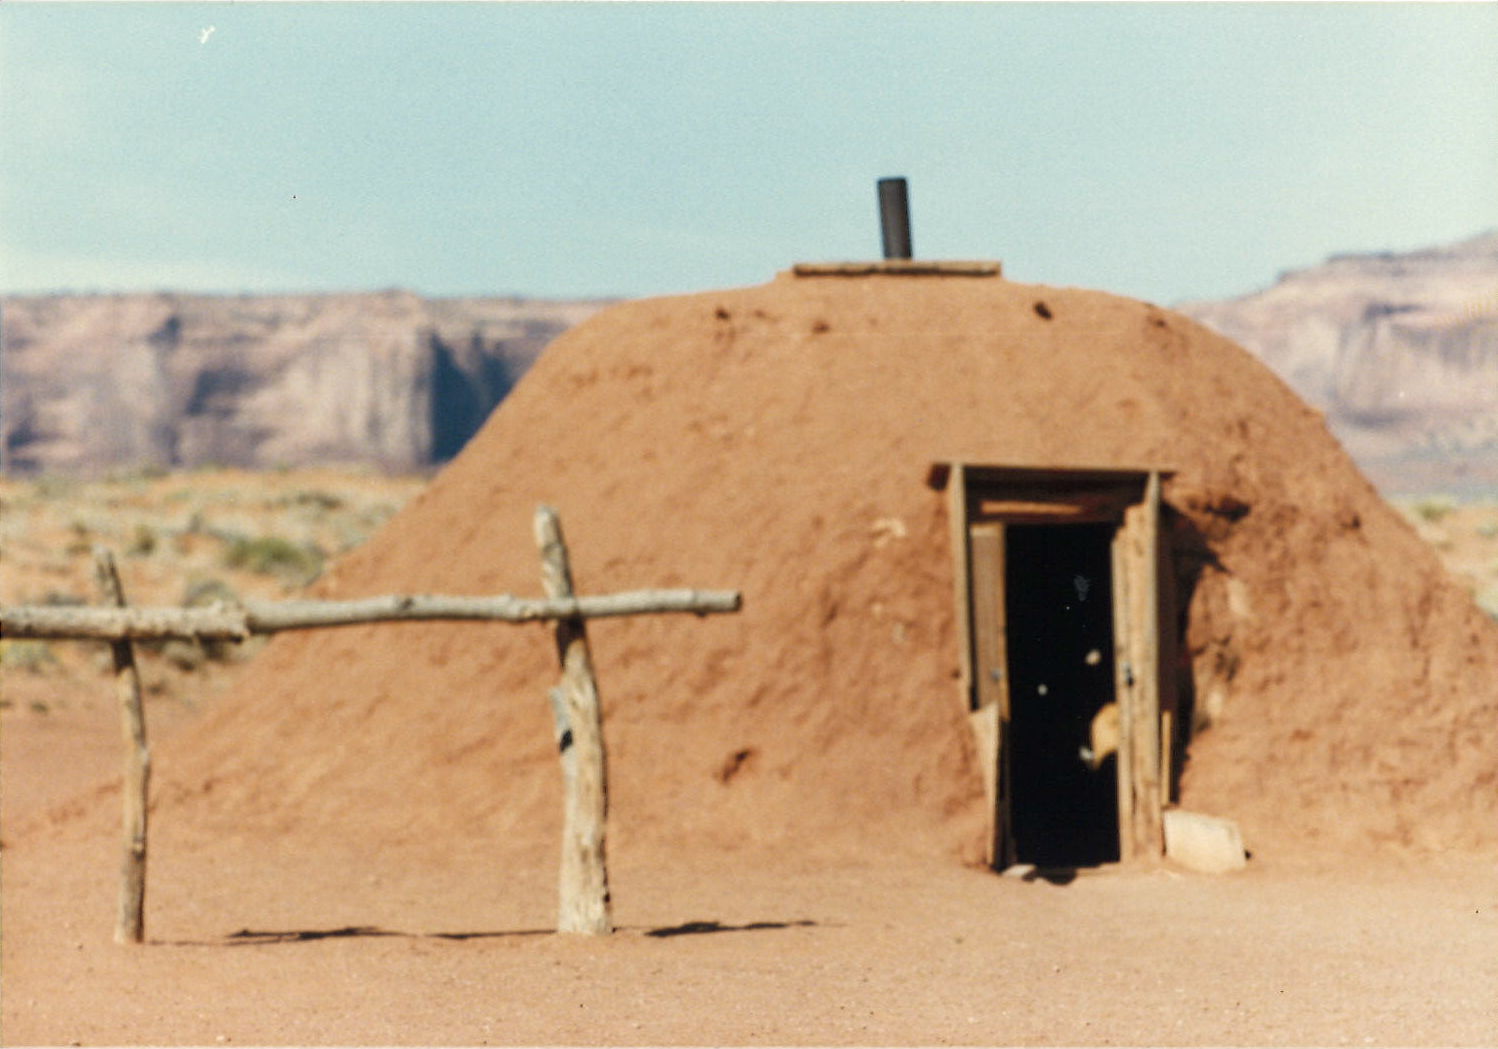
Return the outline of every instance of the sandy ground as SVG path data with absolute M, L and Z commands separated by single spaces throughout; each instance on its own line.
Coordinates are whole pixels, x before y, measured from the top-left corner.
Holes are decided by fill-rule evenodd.
M 1212 879 L 1162 869 L 1087 873 L 1066 884 L 1012 878 L 950 865 L 855 865 L 797 869 L 760 857 L 639 864 L 622 854 L 612 863 L 617 933 L 605 940 L 549 933 L 554 896 L 549 864 L 515 863 L 478 841 L 462 854 L 362 848 L 355 842 L 208 843 L 177 840 L 164 831 L 153 870 L 149 944 L 126 949 L 110 942 L 112 851 L 108 834 L 72 835 L 6 850 L 3 1038 L 7 1044 L 804 1044 L 1493 1045 L 1498 1029 L 1498 888 L 1491 867 L 1459 862 L 1416 869 L 1267 869 Z
M 154 828 L 147 945 L 121 948 L 110 941 L 116 863 L 118 726 L 106 679 L 89 656 L 62 655 L 56 664 L 6 672 L 0 723 L 0 814 L 4 917 L 0 1040 L 5 1044 L 803 1044 L 1498 1045 L 1498 867 L 1486 855 L 1354 862 L 1337 854 L 1255 859 L 1243 873 L 1211 878 L 1162 867 L 1102 869 L 1072 878 L 1006 877 L 953 863 L 860 857 L 809 864 L 766 853 L 614 848 L 611 865 L 616 934 L 606 940 L 554 935 L 555 857 L 488 840 L 390 843 L 320 836 L 212 835 L 164 820 Z M 186 673 L 162 668 L 148 703 L 154 738 L 167 740 L 194 722 L 237 665 L 210 663 Z M 1498 557 L 1482 511 L 1463 508 L 1420 521 L 1441 529 L 1440 552 L 1484 573 Z M 7 535 L 5 600 L 35 582 Z M 55 564 L 55 577 L 84 585 Z

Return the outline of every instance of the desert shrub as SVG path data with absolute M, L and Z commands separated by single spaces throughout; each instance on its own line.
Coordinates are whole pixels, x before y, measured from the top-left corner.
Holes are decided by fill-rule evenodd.
M 72 557 L 91 552 L 93 545 L 93 532 L 88 524 L 80 520 L 74 519 L 69 526 L 70 538 L 65 548 L 65 552 Z
M 159 654 L 169 663 L 181 670 L 190 672 L 199 669 L 208 658 L 216 658 L 210 650 L 210 645 L 223 644 L 219 642 L 203 643 L 179 639 L 171 639 L 161 646 Z
M 162 479 L 170 474 L 167 467 L 159 463 L 143 462 L 129 467 L 109 472 L 104 476 L 107 483 L 117 485 L 139 485 Z
M 47 475 L 36 480 L 33 486 L 33 491 L 40 497 L 44 499 L 70 499 L 76 496 L 82 487 L 82 483 L 76 479 L 63 476 Z
M 26 639 L 0 639 L 0 665 L 9 670 L 19 670 L 34 673 L 40 673 L 59 664 L 51 647 L 46 641 Z
M 276 500 L 273 505 L 280 506 L 305 507 L 324 512 L 340 509 L 345 505 L 345 500 L 338 494 L 325 491 L 308 489 L 295 491 Z
M 1443 496 L 1437 496 L 1420 500 L 1413 505 L 1414 512 L 1423 520 L 1432 524 L 1437 523 L 1450 514 L 1455 508 L 1455 502 L 1451 498 Z
M 185 588 L 183 592 L 182 604 L 188 607 L 205 607 L 217 603 L 238 604 L 241 596 L 228 583 L 216 578 L 194 579 Z
M 320 548 L 312 544 L 298 544 L 279 536 L 263 536 L 253 538 L 243 537 L 232 540 L 224 556 L 224 562 L 228 567 L 277 577 L 289 582 L 303 584 L 313 581 L 322 570 L 324 555 Z
M 141 523 L 136 525 L 130 540 L 126 547 L 127 556 L 145 557 L 156 551 L 158 539 L 155 530 L 146 524 Z

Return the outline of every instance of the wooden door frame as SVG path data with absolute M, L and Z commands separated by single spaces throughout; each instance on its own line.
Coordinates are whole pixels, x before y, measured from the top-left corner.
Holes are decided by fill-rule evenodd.
M 960 697 L 974 733 L 993 824 L 987 839 L 987 862 L 1001 870 L 1015 859 L 1009 804 L 1009 699 L 1004 645 L 1003 528 L 1013 524 L 1114 523 L 1117 527 L 1112 543 L 1115 698 L 1119 708 L 1118 811 L 1121 862 L 1145 860 L 1164 854 L 1162 810 L 1170 795 L 1171 730 L 1176 714 L 1172 663 L 1174 636 L 1165 619 L 1173 604 L 1164 532 L 1161 526 L 1161 484 L 1172 472 L 1156 468 L 1120 469 L 1010 467 L 953 461 L 933 464 L 927 481 L 946 495 L 953 556 L 954 599 L 958 625 Z

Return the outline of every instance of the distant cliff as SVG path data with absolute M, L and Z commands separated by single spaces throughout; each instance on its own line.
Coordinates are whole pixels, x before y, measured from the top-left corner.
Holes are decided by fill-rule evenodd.
M 1311 403 L 1326 413 L 1330 427 L 1373 480 L 1387 491 L 1454 490 L 1498 490 L 1498 235 L 1497 231 L 1448 247 L 1411 252 L 1335 256 L 1322 265 L 1285 275 L 1268 290 L 1227 301 L 1188 304 L 1179 308 L 1255 352 Z
M 212 464 L 264 467 L 317 463 L 370 464 L 388 470 L 415 470 L 453 457 L 551 339 L 605 305 L 603 301 L 481 298 L 427 300 L 405 291 L 367 294 L 227 296 L 161 294 L 20 296 L 4 298 L 0 326 L 0 442 L 6 471 L 84 473 L 149 466 L 184 467 Z
M 427 299 L 395 290 L 385 293 L 304 296 L 70 295 L 5 298 L 0 326 L 0 443 L 7 472 L 86 472 L 143 466 L 369 464 L 388 470 L 419 469 L 452 458 L 553 337 L 608 304 L 603 300 Z M 1330 428 L 1385 491 L 1498 490 L 1498 232 L 1450 246 L 1402 254 L 1345 255 L 1283 277 L 1267 290 L 1230 300 L 1177 306 L 1255 353 L 1327 416 Z

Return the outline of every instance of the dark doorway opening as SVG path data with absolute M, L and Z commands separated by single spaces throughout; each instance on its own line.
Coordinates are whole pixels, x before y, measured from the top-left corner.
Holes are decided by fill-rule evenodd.
M 1014 860 L 1043 867 L 1087 867 L 1120 860 L 1117 753 L 1090 765 L 1092 719 L 1115 698 L 1112 544 L 1116 526 L 1110 523 L 1072 524 L 1014 524 L 1005 528 L 1005 598 L 1010 719 L 1005 741 Z

